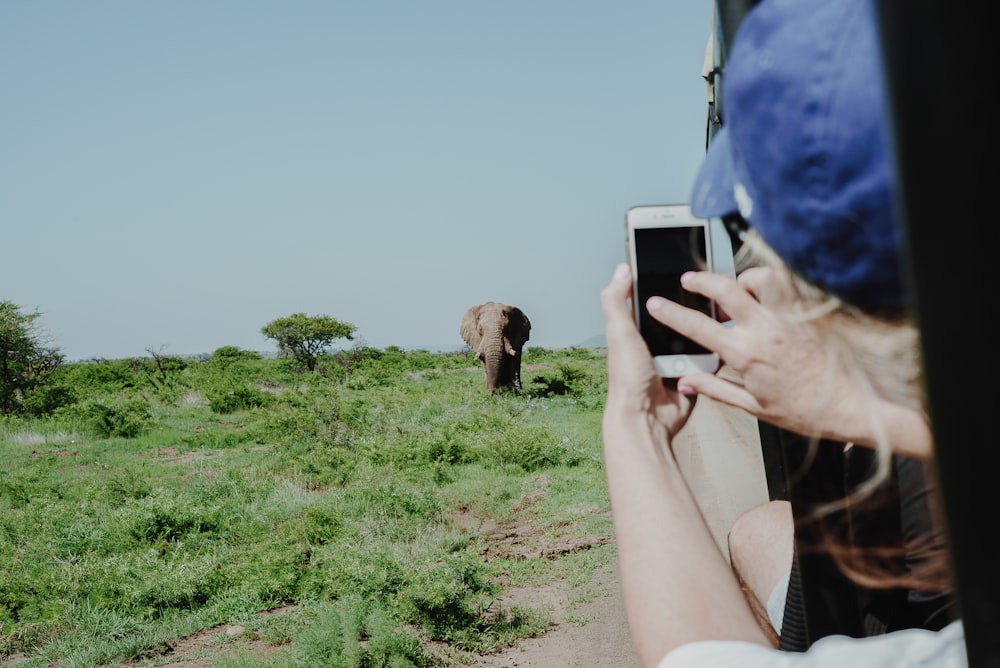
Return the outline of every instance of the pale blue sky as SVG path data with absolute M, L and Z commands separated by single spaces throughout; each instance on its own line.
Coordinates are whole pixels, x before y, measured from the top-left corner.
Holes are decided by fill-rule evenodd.
M 0 225 L 0 297 L 42 314 L 41 323 L 69 359 L 142 357 L 148 347 L 169 354 L 209 353 L 226 344 L 264 352 L 275 348 L 259 332 L 266 322 L 292 313 L 325 314 L 358 326 L 358 341 L 378 348 L 460 346 L 459 325 L 465 308 L 491 299 L 521 306 L 533 324 L 529 346 L 572 347 L 604 332 L 598 294 L 624 253 L 624 212 L 630 205 L 686 201 L 704 149 L 707 98 L 700 72 L 711 24 L 711 0 L 641 0 L 619 3 L 582 0 L 446 1 L 193 1 L 0 2 Z

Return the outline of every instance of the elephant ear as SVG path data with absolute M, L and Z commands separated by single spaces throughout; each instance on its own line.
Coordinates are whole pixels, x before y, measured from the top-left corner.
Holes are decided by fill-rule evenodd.
M 478 352 L 478 348 L 481 340 L 478 323 L 481 306 L 473 306 L 468 309 L 463 316 L 460 331 L 460 335 L 469 347 Z
M 522 347 L 530 338 L 530 333 L 531 325 L 529 320 L 522 310 L 517 307 L 510 307 L 508 313 L 508 320 L 511 326 L 511 330 L 516 332 L 518 340 L 516 343 L 518 348 Z

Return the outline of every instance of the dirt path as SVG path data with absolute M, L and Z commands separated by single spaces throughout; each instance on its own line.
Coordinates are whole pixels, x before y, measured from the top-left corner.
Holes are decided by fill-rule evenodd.
M 617 572 L 617 564 L 613 563 L 595 573 L 595 582 L 601 582 L 597 596 L 590 601 L 573 606 L 567 605 L 572 595 L 567 585 L 560 583 L 544 588 L 525 591 L 511 591 L 510 596 L 513 601 L 551 607 L 557 626 L 541 637 L 523 641 L 518 647 L 508 649 L 498 654 L 481 657 L 473 665 L 478 668 L 582 668 L 603 667 L 626 668 L 638 666 L 638 660 L 634 652 L 625 616 Z

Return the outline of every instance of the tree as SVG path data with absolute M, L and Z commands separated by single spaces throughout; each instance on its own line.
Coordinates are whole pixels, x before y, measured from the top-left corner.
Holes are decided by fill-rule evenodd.
M 12 302 L 4 300 L 0 303 L 0 413 L 7 414 L 17 412 L 26 408 L 26 401 L 32 393 L 44 389 L 49 382 L 54 372 L 64 361 L 64 356 L 59 350 L 48 345 L 48 336 L 37 323 L 40 313 L 22 313 L 21 308 Z
M 327 350 L 334 340 L 342 338 L 352 341 L 356 328 L 353 324 L 341 322 L 329 316 L 308 316 L 304 313 L 296 313 L 286 317 L 276 319 L 265 325 L 261 331 L 264 336 L 275 341 L 283 354 L 291 356 L 311 371 L 315 370 L 318 356 Z

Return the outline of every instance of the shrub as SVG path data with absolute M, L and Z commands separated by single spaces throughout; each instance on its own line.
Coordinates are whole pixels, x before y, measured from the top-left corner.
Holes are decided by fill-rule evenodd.
M 560 395 L 569 395 L 576 396 L 582 393 L 581 385 L 587 378 L 586 372 L 580 367 L 561 361 L 556 363 L 555 370 L 542 372 L 533 376 L 528 391 L 529 395 L 544 397 L 548 397 Z
M 482 612 L 489 607 L 498 588 L 487 579 L 485 564 L 468 555 L 454 555 L 442 562 L 438 562 L 427 567 L 400 593 L 400 606 L 407 620 L 419 626 L 435 640 L 454 641 L 463 637 L 469 627 L 476 627 Z
M 274 402 L 274 406 L 259 420 L 254 430 L 255 436 L 263 442 L 274 442 L 285 445 L 307 442 L 317 442 L 337 444 L 342 440 L 339 436 L 344 426 L 341 421 L 341 410 L 335 394 L 320 391 L 315 393 L 305 394 L 291 392 L 282 396 Z
M 128 360 L 117 360 L 111 361 L 102 360 L 93 362 L 65 364 L 60 377 L 63 381 L 88 395 L 93 395 L 99 393 L 112 393 L 136 386 L 136 377 L 132 366 Z
M 411 632 L 399 629 L 390 615 L 376 603 L 353 597 L 340 601 L 335 605 L 325 605 L 315 610 L 316 619 L 294 637 L 294 666 L 310 667 L 322 665 L 331 668 L 363 668 L 367 667 L 406 668 L 435 665 L 421 646 L 419 638 Z
M 122 507 L 117 516 L 120 527 L 134 539 L 144 544 L 151 544 L 161 541 L 175 541 L 189 533 L 213 532 L 217 530 L 221 521 L 219 516 L 221 511 L 217 508 L 209 508 L 191 503 L 191 499 L 181 493 L 157 488 L 150 493 L 131 500 Z
M 219 388 L 208 391 L 207 396 L 211 410 L 216 413 L 228 414 L 243 410 L 264 407 L 272 397 L 257 388 L 245 387 Z
M 393 550 L 385 545 L 369 541 L 364 550 L 358 549 L 348 549 L 333 543 L 313 551 L 310 570 L 303 576 L 301 597 L 307 599 L 329 598 L 334 599 L 355 595 L 374 600 L 394 598 L 405 584 L 410 568 Z
M 125 392 L 143 391 L 169 403 L 177 399 L 186 388 L 184 382 L 184 374 L 189 362 L 179 357 L 155 354 L 152 358 L 131 358 L 116 360 L 97 360 L 87 363 L 65 364 L 58 378 L 62 384 L 73 387 L 81 398 L 104 399 L 109 396 L 118 396 Z
M 261 355 L 254 351 L 240 349 L 238 346 L 223 346 L 215 350 L 211 357 L 211 361 L 223 364 L 229 361 L 238 360 L 261 360 Z
M 336 538 L 343 528 L 343 518 L 339 508 L 334 504 L 318 504 L 307 508 L 299 517 L 292 520 L 286 530 L 302 540 L 314 545 L 324 544 Z
M 23 399 L 23 405 L 27 413 L 34 415 L 45 415 L 50 414 L 62 407 L 71 405 L 77 401 L 77 394 L 72 387 L 60 384 L 42 386 L 25 392 Z
M 118 506 L 130 500 L 139 499 L 149 495 L 152 489 L 148 480 L 133 470 L 123 469 L 113 474 L 105 480 L 100 494 L 98 498 L 102 498 L 113 506 Z
M 69 407 L 70 412 L 83 419 L 85 428 L 99 438 L 121 437 L 126 438 L 134 438 L 150 430 L 153 421 L 149 403 L 142 400 L 134 399 L 113 403 L 106 403 L 91 401 L 79 406 L 79 410 L 73 411 L 76 406 Z
M 570 466 L 579 465 L 583 459 L 581 454 L 570 449 L 566 438 L 556 436 L 543 426 L 517 425 L 505 432 L 497 433 L 486 439 L 476 450 L 479 461 L 501 468 L 514 465 L 526 472 L 534 472 L 546 467 L 563 465 Z

